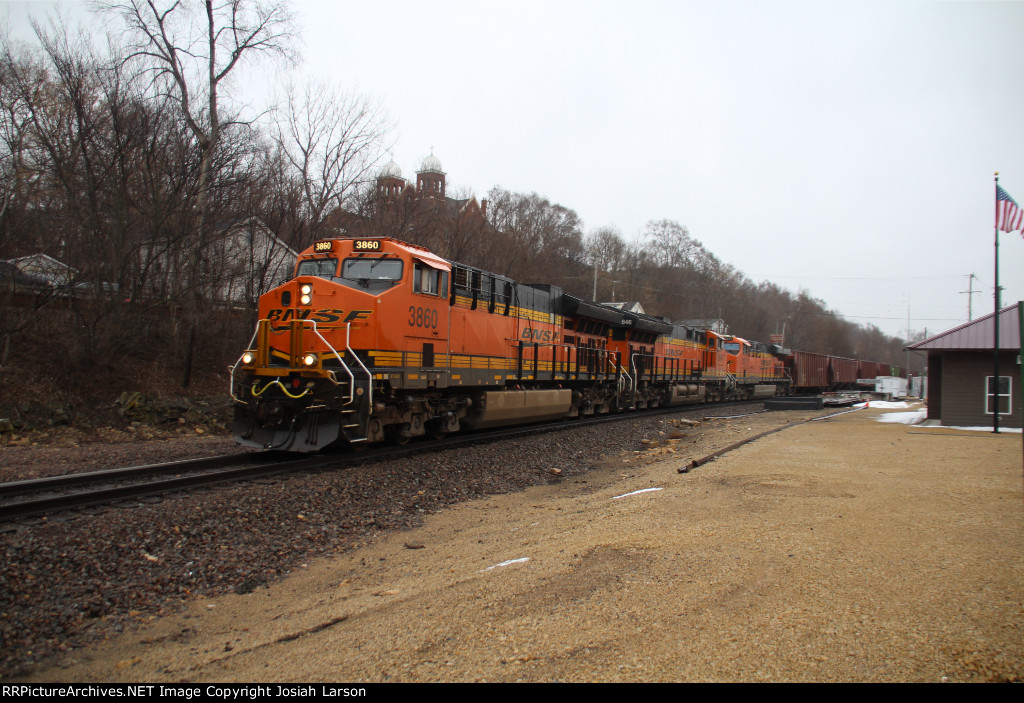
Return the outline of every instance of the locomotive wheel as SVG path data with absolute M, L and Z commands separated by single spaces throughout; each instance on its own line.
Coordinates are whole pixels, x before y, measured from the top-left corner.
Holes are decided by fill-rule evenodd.
M 385 426 L 385 435 L 389 443 L 397 445 L 405 445 L 410 441 L 411 437 L 408 431 L 408 426 L 404 423 Z
M 439 440 L 444 438 L 451 434 L 448 430 L 444 429 L 443 423 L 440 421 L 434 421 L 427 423 L 426 430 L 429 437 L 436 440 Z

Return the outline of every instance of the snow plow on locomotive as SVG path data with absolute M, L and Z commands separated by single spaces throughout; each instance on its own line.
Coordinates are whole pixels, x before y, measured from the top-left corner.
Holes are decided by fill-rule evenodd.
M 260 296 L 258 324 L 249 345 L 231 370 L 231 395 L 235 406 L 234 435 L 242 445 L 312 452 L 340 441 L 357 446 L 384 441 L 402 443 L 421 435 L 441 436 L 465 428 L 483 428 L 661 406 L 737 398 L 769 397 L 788 391 L 789 380 L 782 361 L 769 346 L 574 297 L 554 285 L 520 284 L 506 277 L 442 259 L 425 248 L 390 238 L 320 240 L 299 255 L 294 279 Z

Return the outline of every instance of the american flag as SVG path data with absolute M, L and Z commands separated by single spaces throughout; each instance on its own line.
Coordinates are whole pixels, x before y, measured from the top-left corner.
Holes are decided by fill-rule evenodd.
M 1010 196 L 1007 192 L 997 185 L 996 216 L 996 227 L 1000 230 L 1006 232 L 1011 232 L 1015 230 L 1021 230 L 1024 235 L 1024 213 L 1018 205 Z

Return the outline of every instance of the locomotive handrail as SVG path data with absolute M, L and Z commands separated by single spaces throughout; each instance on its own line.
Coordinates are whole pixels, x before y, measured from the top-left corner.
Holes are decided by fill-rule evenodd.
M 321 333 L 318 328 L 316 320 L 296 320 L 300 325 L 311 324 L 313 332 L 328 349 L 348 376 L 350 383 L 350 393 L 346 405 L 353 404 L 355 393 L 355 377 L 352 371 L 342 358 L 339 353 Z M 367 368 L 351 348 L 350 343 L 350 334 L 351 322 L 346 325 L 346 349 L 359 364 L 366 373 L 368 378 L 372 378 Z M 234 374 L 241 359 L 241 354 L 236 361 L 230 368 L 230 383 L 229 394 L 233 400 L 243 404 L 249 404 L 234 395 Z M 260 326 L 265 324 L 269 325 L 269 320 L 264 319 L 258 321 L 247 348 L 251 350 L 259 335 Z M 339 385 L 332 370 L 328 369 L 323 369 L 333 384 Z M 372 404 L 372 382 L 368 384 L 369 400 Z M 268 383 L 259 394 L 263 392 L 274 383 Z
M 650 360 L 650 365 L 645 371 L 649 376 L 649 381 L 664 381 L 675 382 L 692 380 L 701 374 L 702 369 L 699 365 L 690 363 L 685 359 L 676 356 L 637 352 L 633 354 L 634 359 L 632 363 L 638 378 L 643 374 L 636 365 L 635 357 L 642 356 Z
M 595 349 L 590 350 L 599 357 L 604 356 L 605 376 L 609 373 L 609 365 L 612 372 L 617 373 L 617 389 L 621 394 L 623 384 L 628 381 L 628 389 L 631 393 L 635 389 L 634 379 L 629 373 L 628 368 L 624 368 L 621 364 L 617 363 L 612 357 L 615 352 L 609 349 Z
M 326 339 L 319 331 L 315 320 L 300 320 L 302 324 L 308 323 L 312 324 L 312 330 L 317 337 L 324 343 L 349 377 L 349 397 L 346 405 L 354 404 L 355 396 L 355 377 L 348 364 L 346 364 L 338 352 Z M 351 348 L 350 341 L 351 321 L 346 326 L 346 349 L 363 369 L 370 381 L 368 385 L 369 400 L 372 404 L 372 377 L 367 368 Z M 330 374 L 333 382 L 338 386 L 337 382 L 333 378 L 334 373 L 327 369 L 323 369 Z
M 229 394 L 234 402 L 235 401 L 247 405 L 249 404 L 235 396 L 234 391 L 234 373 L 245 352 L 243 351 L 233 365 L 229 366 L 230 373 L 229 380 Z M 261 320 L 258 321 L 246 350 L 253 348 L 253 344 L 257 337 Z
M 637 388 L 633 375 L 630 375 L 628 368 L 623 368 L 622 365 L 617 363 L 609 358 L 612 364 L 612 367 L 619 372 L 618 387 L 617 389 L 619 393 L 623 392 L 621 386 L 628 381 L 628 392 L 633 393 Z M 605 350 L 606 354 L 611 355 L 612 351 L 610 350 Z
M 346 326 L 346 349 L 362 368 L 367 375 L 368 407 L 373 408 L 373 380 L 372 375 L 362 361 L 350 346 L 350 341 L 351 321 Z M 355 381 L 350 369 L 349 374 L 352 381 L 350 391 L 350 398 L 349 403 L 354 402 L 354 391 Z
M 518 340 L 509 339 L 516 353 L 516 375 L 521 380 L 526 369 L 524 363 L 524 352 L 528 346 L 533 348 L 532 371 L 536 379 L 541 371 L 538 351 L 542 348 L 552 348 L 552 360 L 542 362 L 550 365 L 551 381 L 555 380 L 560 373 L 567 379 L 579 380 L 581 373 L 586 373 L 593 380 L 599 380 L 599 376 L 607 381 L 610 374 L 617 375 L 616 385 L 620 393 L 625 385 L 631 393 L 637 386 L 636 378 L 624 367 L 613 359 L 615 352 L 611 350 L 559 343 L 525 342 Z M 594 370 L 581 371 L 579 367 L 579 353 L 584 350 L 596 357 Z M 576 363 L 577 367 L 574 372 L 571 368 L 572 363 L 571 354 L 567 354 L 567 358 L 562 362 L 558 361 L 556 349 L 563 348 L 570 352 L 575 349 L 577 353 Z M 559 372 L 560 363 L 564 363 L 564 370 Z
M 354 384 L 354 377 L 351 371 L 334 348 L 323 336 L 319 331 L 315 320 L 301 320 L 300 323 L 310 322 L 313 326 L 313 331 L 316 335 L 328 348 L 348 375 L 350 380 L 350 403 L 351 401 L 351 391 Z M 330 375 L 331 380 L 335 385 L 339 385 L 335 379 L 333 371 L 326 369 L 322 369 Z
M 622 382 L 628 381 L 628 388 L 629 392 L 634 392 L 636 389 L 636 385 L 633 376 L 629 375 L 628 369 L 624 369 L 620 366 L 616 367 L 623 373 L 620 380 L 625 379 Z
M 656 357 L 652 354 L 638 352 L 634 352 L 631 356 L 630 363 L 637 380 L 639 381 L 641 374 L 640 368 L 638 369 L 636 361 L 638 357 L 650 357 L 653 361 Z M 652 366 L 650 370 L 652 374 L 657 363 L 651 365 Z

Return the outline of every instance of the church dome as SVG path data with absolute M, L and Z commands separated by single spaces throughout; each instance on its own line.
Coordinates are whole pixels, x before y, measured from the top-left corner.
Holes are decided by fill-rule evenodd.
M 379 174 L 379 178 L 402 178 L 401 170 L 397 163 L 392 159 L 388 164 L 383 167 Z
M 432 172 L 443 173 L 441 164 L 438 158 L 432 153 L 422 161 L 421 167 L 419 172 Z

